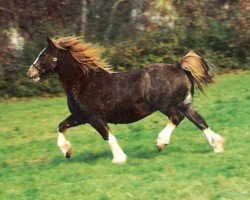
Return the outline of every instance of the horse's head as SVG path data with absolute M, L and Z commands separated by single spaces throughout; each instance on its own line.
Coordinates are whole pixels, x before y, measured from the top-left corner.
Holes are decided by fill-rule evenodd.
M 48 46 L 41 51 L 38 56 L 34 62 L 30 67 L 28 70 L 28 73 L 27 73 L 30 78 L 33 78 L 34 81 L 39 81 L 41 77 L 52 73 L 58 68 L 58 54 L 59 50 L 55 45 L 51 39 L 47 37 Z

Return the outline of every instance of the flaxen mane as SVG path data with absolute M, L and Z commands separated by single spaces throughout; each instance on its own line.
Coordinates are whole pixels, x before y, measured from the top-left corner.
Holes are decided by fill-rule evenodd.
M 103 51 L 99 48 L 90 43 L 85 43 L 82 38 L 78 37 L 74 37 L 72 36 L 70 37 L 58 37 L 53 40 L 54 43 L 57 48 L 67 50 L 69 51 L 74 59 L 74 60 L 78 67 L 80 67 L 84 73 L 87 73 L 92 70 L 96 71 L 96 70 L 100 69 L 105 71 L 109 73 L 111 73 L 109 66 L 105 61 L 101 59 L 101 58 Z

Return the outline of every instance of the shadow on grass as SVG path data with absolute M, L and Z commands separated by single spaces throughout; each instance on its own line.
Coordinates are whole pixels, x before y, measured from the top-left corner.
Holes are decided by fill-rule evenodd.
M 57 157 L 53 158 L 49 163 L 46 164 L 53 165 L 59 165 L 62 163 L 68 162 L 73 163 L 80 163 L 91 164 L 95 163 L 99 160 L 111 160 L 112 158 L 112 154 L 110 151 L 96 152 L 92 152 L 88 151 L 75 155 L 73 154 L 71 158 L 68 160 L 66 158 L 62 157 Z M 134 147 L 136 148 L 131 149 L 127 152 L 125 152 L 128 156 L 129 158 L 148 159 L 152 159 L 159 156 L 164 156 L 169 155 L 172 153 L 176 153 L 180 152 L 183 153 L 187 152 L 186 150 L 180 147 L 177 147 L 167 148 L 162 152 L 158 152 L 157 148 L 153 149 L 149 149 Z
M 73 154 L 71 158 L 69 160 L 66 158 L 60 157 L 56 157 L 52 160 L 51 160 L 49 164 L 56 165 L 57 163 L 57 165 L 61 163 L 65 163 L 65 161 L 69 161 L 71 163 L 93 163 L 99 160 L 104 158 L 106 159 L 110 159 L 112 158 L 110 152 L 105 151 L 103 152 L 84 152 L 80 154 L 75 155 Z
M 33 166 L 42 167 L 57 166 L 64 163 L 82 163 L 91 165 L 96 163 L 99 161 L 104 162 L 112 160 L 112 153 L 106 149 L 105 151 L 101 152 L 90 151 L 86 151 L 79 154 L 73 154 L 69 160 L 61 155 L 57 154 L 53 158 L 47 159 L 45 158 L 38 161 L 29 161 L 14 163 L 10 164 L 6 162 L 1 162 L 0 167 L 4 168 L 27 167 L 35 167 Z M 162 152 L 158 152 L 157 148 L 147 148 L 144 146 L 137 145 L 124 152 L 128 155 L 128 158 L 153 160 L 154 158 L 159 157 L 172 156 L 189 154 L 208 154 L 213 152 L 212 149 L 201 146 L 190 147 L 190 148 L 179 146 L 167 146 Z
M 45 158 L 38 161 L 28 160 L 21 162 L 15 163 L 1 162 L 0 164 L 0 168 L 14 168 L 25 167 L 25 168 L 29 167 L 33 168 L 34 167 L 46 167 L 57 166 L 64 163 L 69 163 L 67 164 L 74 163 L 94 164 L 99 160 L 110 160 L 112 159 L 112 155 L 111 152 L 105 151 L 103 152 L 82 152 L 84 153 L 74 155 L 74 153 L 70 159 L 68 159 L 62 156 L 58 156 L 56 155 L 52 158 L 45 159 L 47 158 Z
M 170 147 L 167 146 L 163 151 L 160 152 L 156 149 L 158 148 L 152 149 L 135 149 L 130 152 L 129 156 L 132 157 L 147 159 L 149 159 L 160 156 L 165 156 L 178 153 L 179 154 L 206 154 L 211 152 L 213 151 L 207 148 L 202 149 L 200 148 L 196 148 L 190 149 L 192 148 L 186 148 L 178 146 L 174 146 Z

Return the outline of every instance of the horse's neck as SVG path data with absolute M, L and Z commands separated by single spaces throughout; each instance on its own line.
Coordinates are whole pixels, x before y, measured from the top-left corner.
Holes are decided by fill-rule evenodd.
M 66 65 L 62 64 L 62 65 L 58 71 L 58 75 L 64 89 L 68 96 L 72 98 L 73 101 L 78 102 L 81 97 L 84 93 L 85 89 L 90 85 L 91 85 L 91 82 L 98 78 L 98 79 L 102 77 L 103 75 L 107 73 L 101 70 L 96 72 L 92 71 L 89 71 L 88 74 L 84 74 L 83 71 L 73 64 L 74 65 Z
M 81 70 L 81 69 L 78 68 L 74 62 L 67 61 L 63 61 L 62 63 L 61 61 L 58 71 L 58 75 L 61 82 L 63 86 L 66 93 L 71 96 L 77 97 L 79 92 L 79 91 L 84 84 L 85 80 L 85 77 Z
M 61 63 L 59 63 L 59 68 L 57 72 L 60 80 L 64 88 L 64 89 L 68 96 L 69 96 L 74 99 L 73 100 L 77 102 L 81 97 L 84 93 L 85 89 L 90 85 L 92 81 L 96 82 L 97 79 L 99 84 L 99 80 L 101 80 L 109 73 L 102 69 L 99 69 L 95 71 L 89 70 L 85 75 L 83 70 L 78 67 L 69 54 L 68 54 L 63 55 L 62 53 L 61 58 Z

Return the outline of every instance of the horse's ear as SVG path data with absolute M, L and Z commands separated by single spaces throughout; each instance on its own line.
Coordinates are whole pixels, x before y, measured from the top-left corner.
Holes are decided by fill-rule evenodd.
M 56 48 L 56 47 L 53 41 L 47 36 L 47 42 L 49 47 Z

